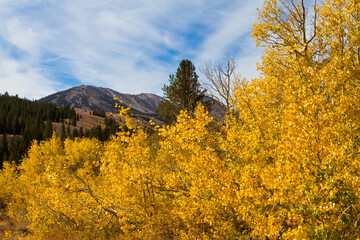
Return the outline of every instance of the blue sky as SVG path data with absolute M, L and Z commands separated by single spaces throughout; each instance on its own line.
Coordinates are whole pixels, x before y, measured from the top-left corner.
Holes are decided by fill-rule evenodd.
M 257 77 L 256 62 L 260 61 L 261 49 L 257 49 L 251 35 L 252 24 L 257 20 L 257 8 L 261 8 L 262 0 L 149 0 L 0 0 L 0 93 L 7 92 L 31 99 L 37 99 L 58 91 L 83 84 L 108 87 L 123 93 L 131 93 L 135 94 L 144 92 L 162 95 L 162 86 L 168 83 L 169 75 L 175 73 L 181 59 L 190 59 L 198 69 L 197 73 L 202 77 L 198 67 L 203 63 L 209 61 L 220 61 L 227 55 L 233 55 L 237 61 L 237 72 L 248 78 Z

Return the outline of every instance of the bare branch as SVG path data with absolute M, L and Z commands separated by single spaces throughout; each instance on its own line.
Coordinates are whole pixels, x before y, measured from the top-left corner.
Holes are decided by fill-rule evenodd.
M 235 72 L 236 67 L 235 58 L 228 55 L 225 59 L 224 63 L 218 63 L 214 64 L 210 62 L 203 64 L 201 68 L 200 67 L 201 72 L 205 75 L 206 79 L 204 83 L 208 88 L 210 95 L 215 99 L 222 103 L 226 106 L 226 113 L 232 108 L 231 103 L 231 97 L 233 93 L 235 85 L 236 85 Z

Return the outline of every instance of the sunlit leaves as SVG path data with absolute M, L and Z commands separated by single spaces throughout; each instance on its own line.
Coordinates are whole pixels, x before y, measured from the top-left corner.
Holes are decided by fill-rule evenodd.
M 353 239 L 360 237 L 359 223 L 360 213 L 360 169 L 359 146 L 360 123 L 359 48 L 359 1 L 328 0 L 313 6 L 305 6 L 309 1 L 294 0 L 286 1 L 266 0 L 258 22 L 253 31 L 259 44 L 266 47 L 260 69 L 262 73 L 260 78 L 240 82 L 233 101 L 234 113 L 229 113 L 222 122 L 214 121 L 200 105 L 193 113 L 181 112 L 173 124 L 155 128 L 155 132 L 151 134 L 134 124 L 126 109 L 120 107 L 120 115 L 125 118 L 126 125 L 112 139 L 104 144 L 88 139 L 66 140 L 63 144 L 57 136 L 45 142 L 35 143 L 18 169 L 7 163 L 0 176 L 1 182 L 0 198 L 8 207 L 9 215 L 17 219 L 21 210 L 26 211 L 36 238 L 46 238 L 44 234 L 55 229 L 86 238 L 99 237 L 109 238 L 113 236 L 134 239 L 260 239 Z M 311 24 L 301 24 L 304 19 Z

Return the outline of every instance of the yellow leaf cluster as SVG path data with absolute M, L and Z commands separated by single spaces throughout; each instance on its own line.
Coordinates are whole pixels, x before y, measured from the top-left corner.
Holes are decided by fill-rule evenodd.
M 20 166 L 6 164 L 0 175 L 1 184 L 0 198 L 7 206 L 10 217 L 17 219 L 21 211 L 25 212 L 35 237 L 44 239 L 57 229 L 67 236 L 74 234 L 83 238 L 180 239 L 355 239 L 360 237 L 359 223 L 360 215 L 360 160 L 359 153 L 360 137 L 360 8 L 358 0 L 329 0 L 309 6 L 310 1 L 294 0 L 265 0 L 264 7 L 259 14 L 259 21 L 254 25 L 253 34 L 259 45 L 265 47 L 262 64 L 258 66 L 262 77 L 240 83 L 233 98 L 234 112 L 227 115 L 223 121 L 215 121 L 200 104 L 192 117 L 183 110 L 174 124 L 156 128 L 152 134 L 134 124 L 123 108 L 119 110 L 128 125 L 109 141 L 103 144 L 93 139 L 80 139 L 61 141 L 56 135 L 50 140 L 34 144 Z

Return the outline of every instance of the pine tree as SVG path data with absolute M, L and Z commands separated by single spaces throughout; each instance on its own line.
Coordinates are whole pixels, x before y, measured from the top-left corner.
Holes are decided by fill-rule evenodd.
M 8 152 L 8 147 L 7 136 L 5 132 L 2 137 L 2 141 L 0 143 L 0 168 L 2 167 L 3 163 L 3 162 L 7 160 Z
M 73 126 L 76 126 L 77 120 L 76 114 L 73 114 L 72 117 L 72 121 L 71 121 Z
M 84 136 L 84 132 L 83 127 L 80 127 L 79 132 L 79 137 L 83 137 Z
M 45 139 L 51 138 L 52 134 L 53 134 L 53 130 L 52 123 L 51 119 L 49 119 L 46 121 L 46 125 L 45 126 L 43 135 Z
M 165 119 L 165 120 L 174 121 L 181 110 L 186 110 L 189 114 L 193 113 L 195 108 L 200 101 L 205 97 L 206 90 L 202 89 L 198 80 L 198 76 L 195 71 L 195 67 L 190 60 L 182 60 L 179 65 L 179 66 L 175 75 L 171 74 L 169 79 L 170 83 L 168 86 L 165 85 L 162 90 L 164 91 L 164 96 L 166 100 L 162 102 L 159 106 L 158 111 L 161 117 Z
M 67 126 L 67 132 L 66 130 L 67 136 L 70 136 L 71 132 L 70 125 Z
M 60 134 L 60 138 L 62 141 L 66 139 L 66 136 L 65 125 L 63 122 L 62 125 Z
M 8 158 L 9 162 L 16 162 L 14 163 L 19 164 L 21 161 L 22 152 L 20 148 L 20 138 L 16 137 L 17 138 L 12 138 L 10 144 L 9 154 Z

